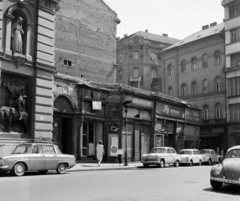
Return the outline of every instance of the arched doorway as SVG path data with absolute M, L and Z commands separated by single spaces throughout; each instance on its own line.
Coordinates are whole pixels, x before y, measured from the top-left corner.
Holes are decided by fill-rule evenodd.
M 73 107 L 71 103 L 67 97 L 63 96 L 59 96 L 54 102 L 54 106 L 53 125 L 53 141 L 57 143 L 59 146 L 62 152 L 67 154 L 71 154 L 73 153 L 72 146 L 72 123 L 73 111 Z

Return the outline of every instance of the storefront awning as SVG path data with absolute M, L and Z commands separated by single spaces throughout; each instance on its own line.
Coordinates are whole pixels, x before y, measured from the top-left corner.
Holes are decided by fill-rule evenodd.
M 202 134 L 201 133 L 200 138 L 205 137 L 216 137 L 220 135 L 221 134 L 214 134 L 210 133 L 208 134 Z

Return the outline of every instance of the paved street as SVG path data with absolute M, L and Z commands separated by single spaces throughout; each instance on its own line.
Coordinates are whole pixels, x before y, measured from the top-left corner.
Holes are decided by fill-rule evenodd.
M 38 201 L 42 200 L 47 201 L 75 200 L 90 201 L 143 201 L 167 201 L 171 200 L 186 201 L 190 200 L 203 201 L 210 200 L 223 201 L 227 200 L 236 201 L 240 201 L 240 187 L 233 188 L 229 186 L 225 186 L 220 192 L 213 191 L 209 182 L 209 173 L 212 166 L 194 166 L 192 167 L 167 167 L 163 169 L 153 167 L 147 168 L 140 168 L 128 170 L 110 170 L 90 171 L 68 172 L 64 175 L 59 175 L 54 172 L 49 173 L 45 175 L 40 175 L 37 173 L 28 173 L 22 177 L 16 177 L 9 175 L 0 176 L 0 201 L 12 201 L 16 200 L 27 201 Z

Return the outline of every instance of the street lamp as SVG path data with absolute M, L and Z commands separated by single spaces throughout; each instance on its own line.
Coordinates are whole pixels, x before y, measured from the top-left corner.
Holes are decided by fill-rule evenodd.
M 124 108 L 125 106 L 125 161 L 124 166 L 128 166 L 127 155 L 127 104 L 132 103 L 132 100 L 125 100 L 122 104 Z

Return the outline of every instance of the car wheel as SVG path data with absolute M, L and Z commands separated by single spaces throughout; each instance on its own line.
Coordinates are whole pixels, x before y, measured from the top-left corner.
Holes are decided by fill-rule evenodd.
M 176 166 L 174 167 L 178 167 L 179 165 L 179 160 L 176 160 L 174 165 Z
M 193 161 L 191 159 L 189 165 L 190 166 L 194 165 L 193 164 Z
M 160 168 L 163 168 L 165 164 L 164 161 L 165 160 L 160 160 Z
M 213 189 L 218 190 L 222 187 L 223 183 L 221 182 L 210 180 L 211 185 Z
M 66 172 L 67 168 L 67 167 L 66 163 L 59 163 L 56 170 L 58 174 L 64 174 Z
M 25 174 L 26 168 L 25 164 L 21 162 L 19 162 L 15 164 L 12 170 L 12 173 L 16 176 L 23 176 Z
M 199 164 L 200 167 L 202 165 L 202 161 L 200 159 Z
M 150 165 L 147 164 L 142 165 L 145 167 L 143 168 L 146 168 Z
M 45 174 L 49 171 L 47 170 L 40 170 L 39 173 L 44 174 Z
M 208 160 L 208 165 L 211 165 L 212 163 L 211 159 Z

